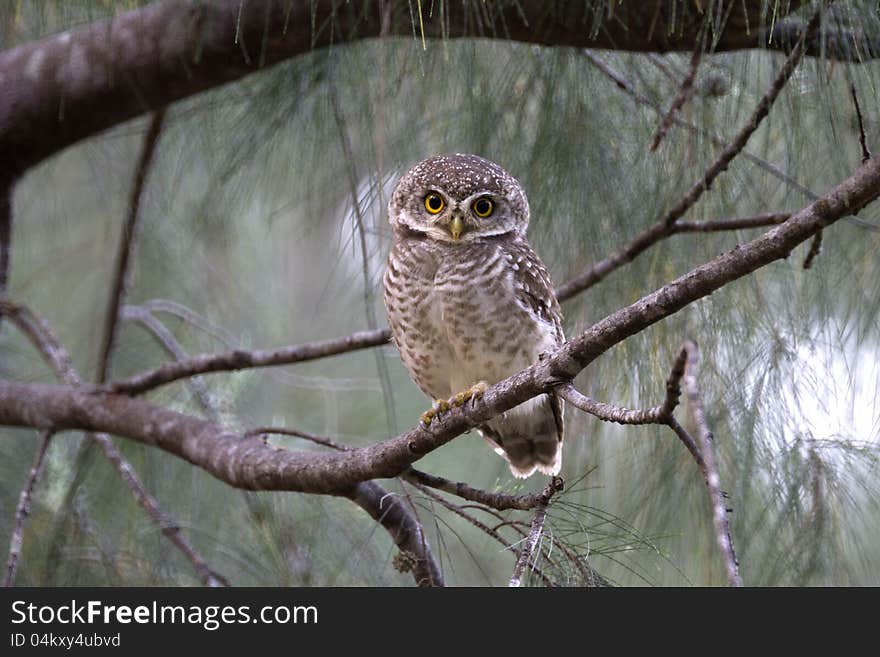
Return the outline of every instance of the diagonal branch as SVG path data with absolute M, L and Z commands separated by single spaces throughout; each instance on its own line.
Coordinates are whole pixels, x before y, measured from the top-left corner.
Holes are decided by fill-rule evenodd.
M 80 387 L 39 385 L 0 381 L 0 424 L 57 429 L 81 429 L 103 431 L 153 445 L 196 464 L 231 485 L 249 489 L 296 490 L 315 493 L 346 494 L 353 485 L 371 479 L 398 476 L 414 462 L 460 434 L 537 395 L 572 380 L 583 368 L 616 344 L 729 283 L 787 255 L 799 245 L 844 216 L 855 213 L 880 195 L 880 161 L 873 159 L 860 165 L 849 178 L 772 230 L 713 259 L 603 319 L 536 364 L 490 387 L 482 397 L 449 411 L 441 423 L 432 423 L 430 428 L 420 425 L 382 443 L 345 452 L 325 454 L 280 450 L 208 422 L 129 397 L 84 390 Z
M 362 508 L 388 531 L 401 553 L 409 557 L 407 563 L 411 566 L 414 578 L 419 586 L 444 586 L 444 579 L 428 543 L 421 526 L 399 501 L 386 490 L 374 482 L 368 481 L 356 485 L 346 496 Z

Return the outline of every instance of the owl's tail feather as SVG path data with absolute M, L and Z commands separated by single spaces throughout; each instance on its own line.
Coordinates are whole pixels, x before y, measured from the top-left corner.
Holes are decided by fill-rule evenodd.
M 555 437 L 551 439 L 544 437 L 535 439 L 518 436 L 506 436 L 502 437 L 490 427 L 482 426 L 479 431 L 487 441 L 493 446 L 494 450 L 508 462 L 512 474 L 518 478 L 527 478 L 537 471 L 550 476 L 558 475 L 561 469 L 562 451 L 562 442 Z
M 536 470 L 541 473 L 552 476 L 558 475 L 561 469 L 562 443 L 558 441 L 551 442 L 546 440 L 536 441 L 524 439 L 515 443 L 510 441 L 505 442 L 506 451 L 500 448 L 496 450 L 507 460 L 512 474 L 518 478 L 526 478 L 532 475 Z

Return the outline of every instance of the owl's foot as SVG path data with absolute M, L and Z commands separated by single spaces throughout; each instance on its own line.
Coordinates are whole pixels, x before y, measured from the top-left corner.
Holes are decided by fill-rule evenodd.
M 489 386 L 485 381 L 480 381 L 464 391 L 458 393 L 448 401 L 453 407 L 462 406 L 468 401 L 473 398 L 481 398 Z
M 481 381 L 467 389 L 456 394 L 448 400 L 435 400 L 431 409 L 430 409 L 421 414 L 421 422 L 428 427 L 435 418 L 440 420 L 442 415 L 447 412 L 452 408 L 462 406 L 471 399 L 480 398 L 488 387 L 487 382 Z
M 439 419 L 441 414 L 446 412 L 451 408 L 450 401 L 438 399 L 433 402 L 432 408 L 422 413 L 420 420 L 424 425 L 429 426 L 433 419 L 435 418 Z

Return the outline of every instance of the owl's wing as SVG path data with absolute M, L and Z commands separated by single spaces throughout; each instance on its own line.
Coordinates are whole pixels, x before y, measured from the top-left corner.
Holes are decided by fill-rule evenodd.
M 561 309 L 556 297 L 553 284 L 545 267 L 541 260 L 524 239 L 518 237 L 502 245 L 511 266 L 515 296 L 518 303 L 525 309 L 552 328 L 556 344 L 561 345 L 564 341 Z
M 518 237 L 503 245 L 506 256 L 510 259 L 516 301 L 524 308 L 531 313 L 551 330 L 556 344 L 560 345 L 564 342 L 563 319 L 560 306 L 556 297 L 554 286 L 543 263 L 527 242 L 522 238 Z M 554 394 L 549 394 L 550 405 L 554 418 L 559 442 L 562 443 L 564 432 L 563 409 L 563 401 Z

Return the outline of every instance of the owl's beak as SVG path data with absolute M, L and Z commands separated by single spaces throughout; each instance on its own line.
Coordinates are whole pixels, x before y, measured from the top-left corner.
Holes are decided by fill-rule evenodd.
M 449 229 L 450 233 L 454 240 L 458 240 L 463 232 L 465 227 L 461 216 L 455 215 L 449 225 Z

